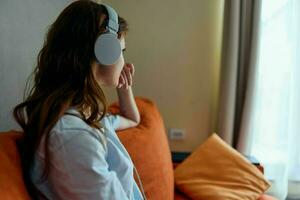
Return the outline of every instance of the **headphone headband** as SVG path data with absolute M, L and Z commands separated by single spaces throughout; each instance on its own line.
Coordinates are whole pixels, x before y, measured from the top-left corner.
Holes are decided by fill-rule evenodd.
M 120 42 L 118 38 L 118 34 L 117 33 L 119 29 L 118 19 L 118 15 L 114 9 L 108 5 L 102 4 L 106 9 L 108 14 L 107 18 L 107 22 L 106 29 L 108 31 L 99 35 L 95 42 L 94 49 L 95 55 L 97 59 L 98 62 L 104 65 L 111 65 L 116 63 L 122 54 L 122 52 Z
M 115 10 L 111 7 L 105 4 L 102 4 L 106 9 L 108 13 L 108 19 L 107 30 L 112 33 L 117 35 L 118 29 L 119 31 L 118 15 Z

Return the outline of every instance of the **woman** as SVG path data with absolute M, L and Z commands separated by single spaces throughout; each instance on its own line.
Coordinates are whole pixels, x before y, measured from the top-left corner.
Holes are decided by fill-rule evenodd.
M 92 200 L 109 199 L 120 200 L 146 198 L 140 191 L 134 179 L 133 173 L 135 168 L 129 155 L 114 131 L 137 126 L 141 120 L 132 91 L 132 78 L 134 74 L 134 64 L 125 64 L 122 52 L 116 63 L 107 66 L 99 63 L 94 50 L 95 43 L 99 35 L 106 33 L 108 28 L 109 15 L 108 6 L 101 5 L 89 0 L 80 0 L 72 3 L 64 9 L 49 29 L 43 46 L 37 58 L 37 65 L 34 71 L 34 84 L 26 100 L 14 108 L 14 117 L 23 129 L 24 133 L 24 141 L 20 144 L 23 174 L 28 191 L 33 199 L 87 199 Z M 100 86 L 107 86 L 116 87 L 119 99 L 121 115 L 112 115 L 107 112 L 107 101 Z M 127 29 L 127 23 L 122 17 L 117 17 L 119 26 L 117 38 L 123 51 L 125 50 L 125 36 Z

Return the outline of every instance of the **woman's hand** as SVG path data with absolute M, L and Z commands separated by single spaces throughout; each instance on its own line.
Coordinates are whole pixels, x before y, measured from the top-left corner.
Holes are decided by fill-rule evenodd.
M 134 65 L 131 63 L 125 63 L 120 75 L 119 79 L 119 83 L 117 87 L 117 88 L 128 89 L 129 86 L 132 86 L 133 82 L 133 77 L 135 69 L 134 70 Z

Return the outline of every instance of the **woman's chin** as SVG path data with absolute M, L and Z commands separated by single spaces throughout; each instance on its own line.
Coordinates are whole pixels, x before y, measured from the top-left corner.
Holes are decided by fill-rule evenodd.
M 118 86 L 118 82 L 115 82 L 111 84 L 111 87 L 117 87 Z
M 103 86 L 108 87 L 112 87 L 116 88 L 118 86 L 119 82 L 120 81 L 111 81 L 109 82 L 105 82 L 107 83 L 103 84 Z
M 101 86 L 105 87 L 109 87 L 107 88 L 112 87 L 114 88 L 117 87 L 118 84 L 116 83 L 104 83 L 106 84 L 101 84 Z

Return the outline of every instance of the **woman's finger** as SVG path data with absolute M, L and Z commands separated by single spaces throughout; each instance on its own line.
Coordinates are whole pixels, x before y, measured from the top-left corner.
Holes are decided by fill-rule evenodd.
M 119 88 L 120 88 L 124 85 L 125 81 L 122 73 L 121 72 L 119 79 L 118 89 Z
M 125 87 L 127 90 L 128 86 L 128 83 L 125 72 L 124 71 L 123 69 L 122 72 L 121 72 L 124 78 L 125 83 Z
M 131 75 L 133 78 L 135 71 L 135 69 L 133 64 L 131 63 L 127 63 L 126 65 L 130 70 Z
M 128 84 L 130 87 L 132 84 L 132 76 L 130 72 L 130 69 L 127 67 L 124 68 L 127 78 Z

